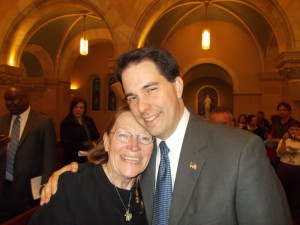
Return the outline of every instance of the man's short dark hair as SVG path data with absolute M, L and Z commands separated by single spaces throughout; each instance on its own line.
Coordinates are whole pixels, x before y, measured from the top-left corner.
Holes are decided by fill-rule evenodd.
M 154 63 L 160 72 L 168 81 L 173 82 L 178 75 L 179 77 L 179 67 L 177 62 L 175 58 L 166 50 L 162 48 L 155 46 L 149 46 L 133 50 L 120 56 L 117 62 L 117 67 L 116 72 L 118 80 L 122 83 L 122 72 L 129 66 L 133 64 L 138 64 L 144 61 L 150 61 Z
M 260 114 L 264 116 L 265 116 L 265 113 L 263 111 L 259 111 L 258 110 L 257 115 Z
M 252 120 L 252 119 L 256 117 L 254 114 L 249 114 L 247 117 L 246 122 L 249 124 Z
M 289 123 L 288 128 L 293 127 L 300 127 L 300 122 L 296 120 L 293 120 Z
M 278 111 L 279 109 L 280 106 L 284 106 L 288 111 L 291 111 L 291 105 L 288 103 L 283 101 L 279 103 L 278 102 L 277 109 Z

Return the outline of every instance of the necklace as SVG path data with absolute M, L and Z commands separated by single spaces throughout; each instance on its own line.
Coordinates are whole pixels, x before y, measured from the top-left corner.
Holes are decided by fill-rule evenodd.
M 126 211 L 125 215 L 124 213 L 125 219 L 126 221 L 130 221 L 132 218 L 132 213 L 130 211 L 130 204 L 132 196 L 131 190 L 130 193 L 128 205 L 128 208 L 126 208 L 125 203 L 124 203 L 122 198 L 121 197 L 117 188 L 111 180 L 111 182 L 113 185 L 118 195 L 118 196 L 122 203 Z M 107 171 L 107 175 L 109 180 L 109 170 L 107 164 L 104 164 L 103 167 L 105 173 L 105 168 Z
M 128 205 L 128 207 L 127 209 L 122 199 L 116 186 L 114 184 L 114 186 L 119 198 L 121 201 L 126 211 L 126 213 L 124 214 L 126 221 L 130 221 L 132 218 L 132 213 L 130 213 L 130 205 L 132 194 L 130 190 L 130 193 Z

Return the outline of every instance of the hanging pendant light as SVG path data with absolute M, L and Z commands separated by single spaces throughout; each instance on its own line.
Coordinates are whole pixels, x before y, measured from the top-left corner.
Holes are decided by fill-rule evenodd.
M 202 33 L 202 48 L 203 50 L 207 50 L 210 49 L 210 30 L 208 28 L 204 28 L 203 32 Z M 209 2 L 207 2 L 209 1 L 205 2 L 206 11 L 205 14 L 205 18 L 206 22 L 205 22 L 207 25 L 207 9 Z
M 205 50 L 206 50 L 210 49 L 210 30 L 206 28 L 205 28 L 202 33 L 202 49 Z
M 86 15 L 84 15 L 83 18 L 84 26 L 82 38 L 80 40 L 80 54 L 83 55 L 87 55 L 88 53 L 88 41 L 85 34 L 85 23 Z

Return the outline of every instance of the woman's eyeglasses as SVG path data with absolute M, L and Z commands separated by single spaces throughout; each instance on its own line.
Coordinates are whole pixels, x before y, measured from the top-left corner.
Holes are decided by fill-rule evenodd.
M 141 134 L 134 135 L 129 132 L 124 130 L 119 130 L 121 131 L 111 132 L 110 133 L 114 134 L 117 139 L 122 142 L 130 143 L 132 141 L 133 137 L 137 137 L 138 142 L 145 145 L 153 143 L 154 137 L 149 134 L 145 134 L 141 133 Z

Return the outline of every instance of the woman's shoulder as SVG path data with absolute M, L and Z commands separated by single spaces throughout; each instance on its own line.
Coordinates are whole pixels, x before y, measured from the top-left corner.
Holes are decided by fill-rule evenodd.
M 84 119 L 87 121 L 93 121 L 93 118 L 87 115 L 84 115 Z
M 74 123 L 74 119 L 72 115 L 70 114 L 69 114 L 61 121 L 61 125 L 64 124 L 69 124 Z
M 74 185 L 79 188 L 82 184 L 83 186 L 87 183 L 90 183 L 91 181 L 95 181 L 95 174 L 99 174 L 100 166 L 89 162 L 84 162 L 86 163 L 79 164 L 79 167 L 77 172 L 73 172 L 69 171 L 63 173 L 60 178 L 59 181 L 63 185 L 74 186 Z

